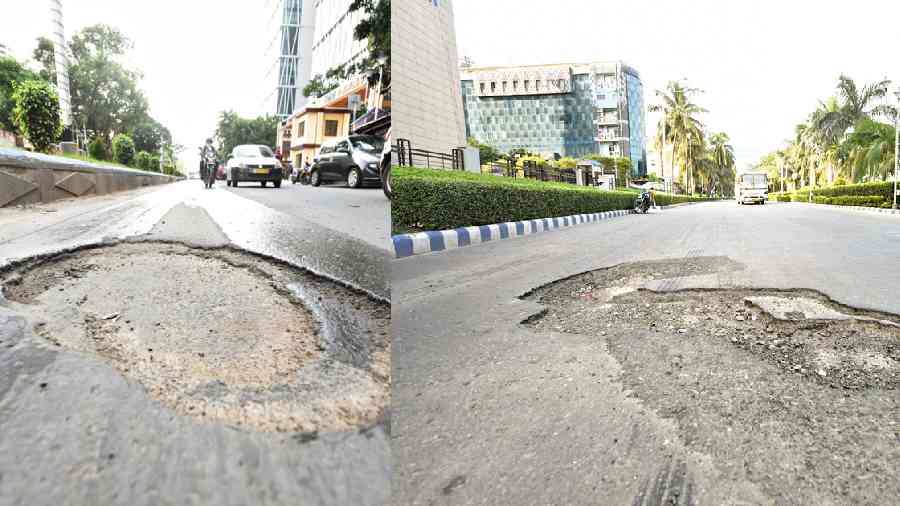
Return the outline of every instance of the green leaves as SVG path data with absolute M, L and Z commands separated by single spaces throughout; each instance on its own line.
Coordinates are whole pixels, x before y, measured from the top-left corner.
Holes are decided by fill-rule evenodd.
M 113 158 L 119 163 L 126 165 L 131 166 L 135 156 L 135 146 L 131 137 L 125 134 L 117 134 L 113 139 L 112 144 Z
M 62 125 L 60 119 L 60 109 L 58 96 L 47 82 L 38 80 L 30 80 L 15 84 L 12 99 L 15 105 L 12 112 L 14 123 L 18 130 L 30 141 L 37 151 L 46 153 L 62 133 Z
M 277 137 L 278 117 L 268 115 L 255 118 L 243 118 L 233 111 L 224 111 L 220 113 L 216 133 L 216 137 L 218 141 L 221 155 L 228 156 L 235 146 L 245 144 L 258 144 L 273 147 Z

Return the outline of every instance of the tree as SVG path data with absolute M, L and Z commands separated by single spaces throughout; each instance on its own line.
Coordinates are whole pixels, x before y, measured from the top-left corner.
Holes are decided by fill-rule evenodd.
M 895 143 L 895 131 L 893 126 L 875 121 L 868 118 L 862 118 L 854 127 L 853 131 L 848 137 L 846 141 L 849 152 L 849 162 L 851 169 L 851 179 L 855 182 L 887 179 L 894 169 Z
M 148 117 L 140 123 L 132 128 L 129 134 L 134 141 L 136 150 L 141 151 L 154 152 L 158 152 L 163 144 L 171 141 L 171 134 L 167 128 L 152 118 Z
M 138 168 L 145 170 L 152 170 L 151 161 L 151 154 L 145 151 L 138 151 L 134 158 L 135 166 Z
M 278 117 L 268 115 L 250 119 L 243 118 L 233 111 L 222 111 L 220 115 L 215 135 L 218 141 L 220 152 L 226 155 L 232 151 L 235 146 L 245 144 L 258 144 L 272 147 L 277 137 Z
M 54 84 L 57 84 L 56 77 L 55 50 L 54 43 L 49 39 L 45 37 L 39 37 L 37 46 L 33 52 L 33 59 L 41 65 L 41 69 L 38 74 L 44 79 Z
M 613 158 L 616 172 L 616 179 L 620 187 L 626 187 L 630 179 L 632 168 L 632 161 L 628 158 L 623 157 Z
M 15 104 L 12 97 L 15 85 L 17 83 L 38 79 L 38 76 L 33 73 L 12 57 L 8 56 L 0 56 L 0 129 L 16 132 L 17 127 L 13 119 L 12 112 Z
M 478 148 L 481 163 L 490 163 L 495 161 L 500 158 L 500 152 L 492 146 L 481 142 L 477 139 L 471 136 L 466 143 L 471 146 Z
M 135 148 L 133 140 L 127 134 L 117 134 L 112 141 L 112 151 L 114 160 L 124 165 L 131 165 L 134 160 L 135 152 Z
M 733 189 L 733 185 L 735 177 L 735 159 L 733 147 L 729 144 L 730 138 L 726 133 L 720 132 L 710 136 L 708 141 L 710 156 L 712 167 L 707 179 L 707 193 L 718 189 L 720 193 L 726 194 L 725 190 L 729 188 Z
M 131 47 L 131 41 L 115 28 L 100 23 L 83 29 L 75 34 L 68 45 L 70 90 L 74 121 L 79 126 L 83 125 L 95 135 L 101 135 L 108 140 L 116 133 L 128 132 L 147 119 L 148 102 L 137 84 L 140 74 L 127 68 L 119 61 Z M 34 56 L 43 66 L 42 75 L 55 76 L 54 46 L 49 40 L 40 38 Z
M 13 118 L 18 130 L 30 141 L 37 151 L 46 153 L 63 132 L 60 117 L 59 99 L 55 91 L 46 81 L 38 80 L 30 80 L 15 84 L 12 98 L 15 104 L 13 111 Z
M 681 175 L 682 184 L 689 193 L 693 193 L 694 177 L 693 171 L 696 160 L 701 157 L 702 153 L 697 147 L 704 137 L 703 132 L 703 125 L 695 116 L 708 111 L 695 104 L 692 100 L 701 90 L 687 86 L 678 81 L 670 81 L 667 85 L 665 91 L 657 90 L 656 94 L 660 99 L 662 103 L 651 105 L 648 109 L 652 112 L 659 112 L 663 113 L 658 125 L 657 143 L 662 154 L 662 146 L 667 143 L 673 146 L 673 165 L 679 161 L 682 168 Z

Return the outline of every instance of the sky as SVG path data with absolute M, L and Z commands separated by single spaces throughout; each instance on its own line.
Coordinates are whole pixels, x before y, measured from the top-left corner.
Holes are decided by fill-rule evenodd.
M 693 0 L 620 0 L 612 3 L 599 0 L 454 0 L 454 10 L 458 53 L 473 59 L 475 66 L 575 63 L 622 60 L 640 72 L 646 105 L 655 102 L 655 90 L 663 89 L 668 81 L 686 78 L 689 84 L 705 91 L 695 101 L 710 112 L 699 117 L 711 132 L 726 131 L 735 150 L 738 169 L 743 170 L 767 153 L 781 147 L 821 101 L 834 94 L 839 75 L 843 72 L 860 84 L 893 78 L 892 93 L 900 83 L 900 2 L 885 0 Z M 647 137 L 655 138 L 659 114 L 646 113 Z
M 148 98 L 151 115 L 171 130 L 175 142 L 188 147 L 181 156 L 189 169 L 198 163 L 197 148 L 214 133 L 218 112 L 230 108 L 247 117 L 274 112 L 276 99 L 273 93 L 277 82 L 276 54 L 279 16 L 275 15 L 277 0 L 89 0 L 63 0 L 63 18 L 67 40 L 79 29 L 102 22 L 117 28 L 130 38 L 134 46 L 127 56 L 126 66 L 143 74 L 139 85 Z M 46 0 L 0 0 L 2 11 L 0 18 L 0 44 L 5 44 L 19 61 L 30 59 L 38 37 L 44 35 L 50 37 L 50 2 Z

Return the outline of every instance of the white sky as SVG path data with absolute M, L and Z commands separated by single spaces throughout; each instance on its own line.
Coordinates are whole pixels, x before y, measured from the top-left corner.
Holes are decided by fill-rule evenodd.
M 151 114 L 171 130 L 175 141 L 188 147 L 182 155 L 190 171 L 197 162 L 196 148 L 213 135 L 219 110 L 232 109 L 245 116 L 274 113 L 276 98 L 272 94 L 277 83 L 277 68 L 272 68 L 276 55 L 280 13 L 274 16 L 278 1 L 273 0 L 63 0 L 63 15 L 67 40 L 76 30 L 102 22 L 117 28 L 130 38 L 134 46 L 125 65 L 144 73 L 139 85 L 149 100 Z M 49 0 L 0 0 L 0 42 L 10 48 L 14 56 L 21 60 L 30 59 L 38 36 L 45 35 L 51 37 Z
M 780 145 L 822 100 L 833 94 L 839 74 L 846 73 L 860 85 L 888 77 L 900 86 L 900 2 L 889 0 L 679 0 L 622 0 L 615 2 L 592 0 L 454 0 L 458 55 L 471 57 L 476 66 L 557 63 L 622 60 L 637 69 L 643 79 L 645 104 L 655 100 L 654 90 L 664 88 L 666 81 L 687 78 L 690 84 L 706 91 L 696 101 L 710 111 L 701 118 L 711 131 L 724 131 L 732 138 L 739 170 Z M 658 114 L 646 114 L 648 137 L 655 137 Z

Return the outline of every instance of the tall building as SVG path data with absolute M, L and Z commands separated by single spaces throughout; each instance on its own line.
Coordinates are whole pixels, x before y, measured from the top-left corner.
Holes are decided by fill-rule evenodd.
M 354 39 L 354 29 L 367 14 L 364 10 L 350 11 L 353 0 L 304 0 L 300 20 L 300 60 L 306 53 L 309 64 L 308 71 L 299 75 L 296 81 L 296 99 L 290 113 L 283 117 L 278 130 L 279 151 L 297 167 L 314 157 L 321 145 L 331 139 L 355 132 L 379 135 L 390 126 L 390 93 L 381 93 L 380 86 L 371 86 L 378 79 L 370 80 L 367 72 L 351 73 L 331 91 L 323 96 L 307 99 L 302 96 L 302 89 L 313 79 L 319 76 L 324 78 L 330 69 L 353 64 L 367 57 L 368 51 L 367 41 Z
M 464 146 L 466 141 L 461 94 L 452 0 L 392 0 L 392 59 L 393 71 L 392 99 L 396 113 L 392 128 L 393 139 L 409 139 L 412 148 L 446 153 L 455 148 Z
M 330 69 L 340 65 L 352 63 L 365 56 L 367 49 L 367 42 L 355 40 L 353 31 L 365 14 L 363 10 L 349 11 L 352 0 L 313 0 L 315 8 L 314 33 L 312 48 L 312 67 L 310 77 L 318 75 L 324 76 Z
M 62 11 L 61 0 L 51 0 L 50 4 L 54 27 L 55 65 L 57 76 L 57 91 L 59 96 L 61 117 L 63 124 L 67 126 L 72 125 L 72 112 L 68 72 L 68 63 L 64 27 L 62 19 Z
M 503 151 L 520 148 L 548 155 L 579 157 L 594 153 L 617 157 L 629 157 L 635 175 L 645 175 L 647 166 L 645 139 L 643 88 L 638 71 L 620 62 L 599 62 L 584 64 L 562 64 L 514 67 L 466 68 L 462 70 L 461 78 L 466 134 Z
M 278 75 L 276 115 L 282 120 L 306 103 L 301 91 L 305 83 L 309 81 L 312 61 L 312 49 L 314 22 L 314 0 L 280 0 L 281 18 L 278 63 Z

